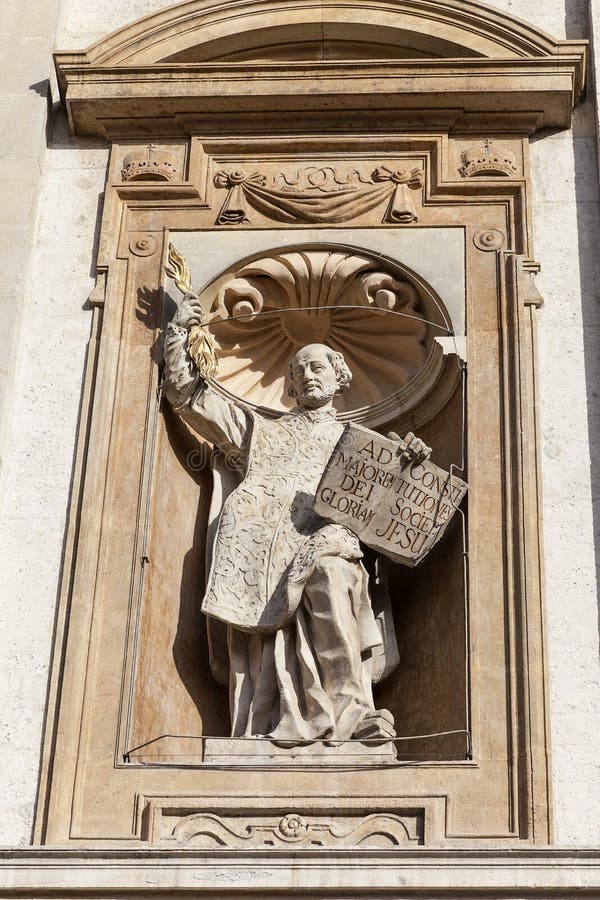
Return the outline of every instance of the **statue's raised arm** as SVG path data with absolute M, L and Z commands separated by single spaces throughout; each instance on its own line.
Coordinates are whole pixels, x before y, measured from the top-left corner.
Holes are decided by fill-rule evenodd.
M 197 294 L 192 287 L 189 267 L 173 246 L 169 244 L 169 261 L 165 272 L 173 278 L 183 297 L 173 318 L 167 326 L 164 338 L 164 393 L 170 403 L 193 429 L 223 451 L 228 458 L 235 454 L 237 460 L 247 444 L 250 421 L 246 412 L 224 397 L 215 393 L 210 386 L 210 380 L 217 371 L 217 357 L 214 342 L 209 332 L 203 325 L 203 310 Z

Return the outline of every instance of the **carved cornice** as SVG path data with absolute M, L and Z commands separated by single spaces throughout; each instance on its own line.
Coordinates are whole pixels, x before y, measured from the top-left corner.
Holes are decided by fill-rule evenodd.
M 217 116 L 221 127 L 234 122 L 241 114 L 256 113 L 258 123 L 271 115 L 290 131 L 301 125 L 304 114 L 322 113 L 327 127 L 338 117 L 354 117 L 356 129 L 371 128 L 370 121 L 361 121 L 362 113 L 376 112 L 379 122 L 407 127 L 442 120 L 450 130 L 475 131 L 496 126 L 508 131 L 534 131 L 545 127 L 568 128 L 582 67 L 582 56 L 512 60 L 407 60 L 402 62 L 305 64 L 155 65 L 144 67 L 100 67 L 67 62 L 62 54 L 56 54 L 57 72 L 72 131 L 79 134 L 124 135 L 184 135 Z
M 0 868 L 4 897 L 42 898 L 68 891 L 81 898 L 99 897 L 99 891 L 125 895 L 131 898 L 209 896 L 247 897 L 250 890 L 257 896 L 268 894 L 275 900 L 297 894 L 298 884 L 316 896 L 325 882 L 330 898 L 353 895 L 399 897 L 412 893 L 432 898 L 494 896 L 544 898 L 597 896 L 600 885 L 600 851 L 592 849 L 549 848 L 462 850 L 451 849 L 433 850 L 402 848 L 402 852 L 356 849 L 314 848 L 274 853 L 272 849 L 247 850 L 233 859 L 225 850 L 185 850 L 145 849 L 140 853 L 130 847 L 119 850 L 94 850 L 83 847 L 61 849 L 44 847 L 1 851 Z

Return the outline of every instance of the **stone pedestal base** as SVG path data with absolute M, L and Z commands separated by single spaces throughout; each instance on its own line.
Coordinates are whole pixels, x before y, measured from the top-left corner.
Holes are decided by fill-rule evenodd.
M 397 755 L 393 740 L 378 744 L 353 740 L 329 744 L 319 741 L 308 744 L 293 746 L 286 746 L 264 738 L 248 739 L 222 738 L 206 738 L 204 742 L 203 763 L 216 765 L 283 766 L 296 764 L 314 766 L 339 765 L 351 766 L 360 765 L 389 764 L 396 761 Z

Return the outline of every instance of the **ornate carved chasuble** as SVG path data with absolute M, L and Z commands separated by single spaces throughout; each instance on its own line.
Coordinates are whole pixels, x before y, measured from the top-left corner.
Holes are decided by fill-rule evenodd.
M 304 583 L 321 555 L 330 555 L 358 561 L 362 555 L 358 540 L 349 530 L 341 526 L 327 524 L 312 508 L 315 492 L 326 464 L 343 430 L 336 420 L 334 410 L 307 411 L 298 409 L 275 420 L 267 420 L 254 413 L 247 413 L 253 422 L 245 480 L 225 499 L 214 544 L 212 564 L 202 608 L 205 613 L 243 629 L 269 632 L 281 627 L 292 617 L 300 601 Z M 374 629 L 366 646 L 379 643 L 381 639 L 373 622 Z

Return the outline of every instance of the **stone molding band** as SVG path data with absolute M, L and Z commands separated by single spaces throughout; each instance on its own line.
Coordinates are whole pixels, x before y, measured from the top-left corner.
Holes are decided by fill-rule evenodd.
M 314 897 L 342 898 L 352 894 L 396 900 L 417 895 L 429 898 L 475 898 L 501 895 L 506 899 L 596 896 L 600 890 L 600 850 L 547 848 L 531 849 L 434 850 L 370 851 L 334 849 L 259 850 L 233 854 L 226 850 L 204 851 L 143 850 L 103 850 L 46 848 L 38 850 L 27 848 L 0 852 L 0 896 L 38 898 L 68 893 L 79 898 L 126 896 L 131 900 L 153 897 L 189 897 L 192 890 L 195 897 L 247 897 L 250 890 L 256 897 L 267 891 L 273 900 L 287 898 L 301 886 Z

